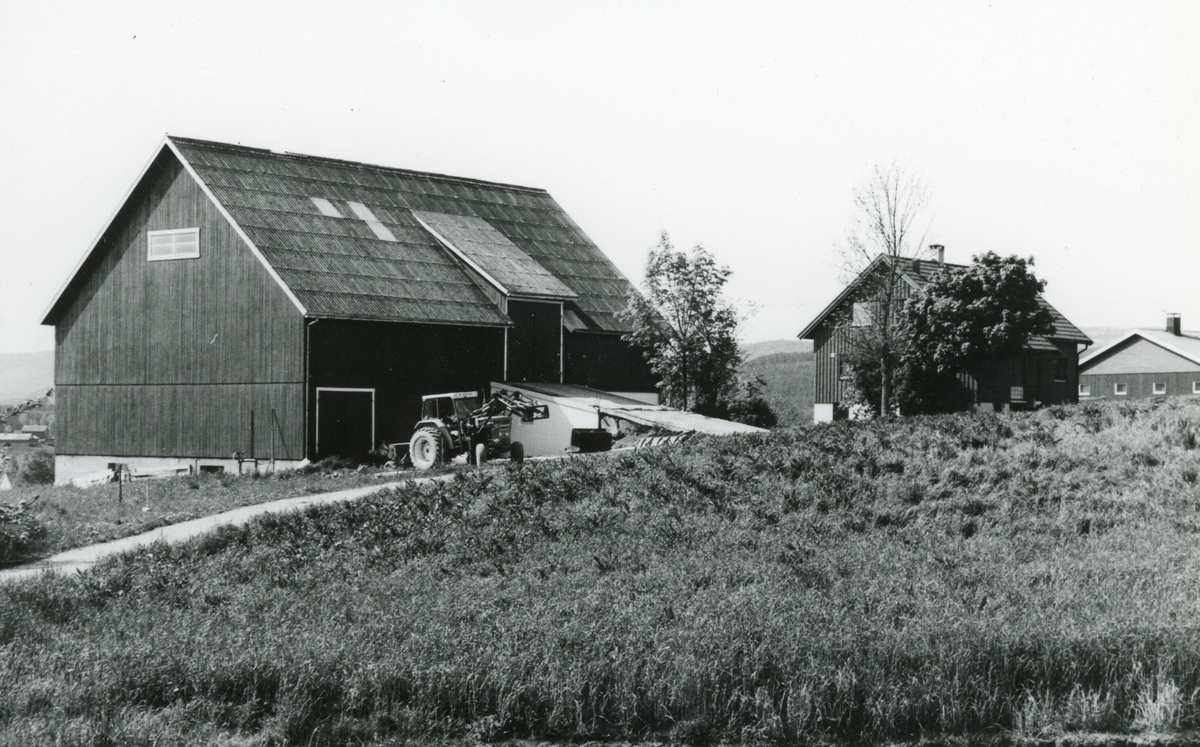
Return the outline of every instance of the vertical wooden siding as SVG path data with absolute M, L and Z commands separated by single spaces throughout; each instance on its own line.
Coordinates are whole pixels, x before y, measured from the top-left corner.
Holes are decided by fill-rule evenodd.
M 564 336 L 564 383 L 586 386 L 606 391 L 625 392 L 653 392 L 657 390 L 658 382 L 642 352 L 633 348 L 618 335 L 586 332 L 567 332 Z
M 562 306 L 557 302 L 540 302 L 509 299 L 506 310 L 515 325 L 508 331 L 506 379 L 513 382 L 558 383 L 562 381 L 563 368 L 561 355 L 563 343 Z
M 840 323 L 843 319 L 848 320 L 850 311 L 855 299 L 851 297 L 844 300 L 840 306 L 832 311 L 829 317 L 814 333 L 814 351 L 815 373 L 814 402 L 818 404 L 837 404 L 843 402 L 848 392 L 849 382 L 841 380 L 839 373 L 842 360 L 848 360 L 853 348 L 848 338 L 848 331 L 841 327 Z M 910 296 L 911 288 L 907 282 L 899 279 L 896 291 L 896 303 L 902 303 Z
M 257 431 L 266 436 L 271 408 L 275 409 L 293 452 L 303 452 L 303 317 L 173 155 L 165 149 L 115 220 L 70 293 L 71 300 L 56 323 L 56 384 L 59 400 L 58 453 L 144 456 L 229 457 L 234 450 L 248 450 L 249 410 L 255 410 Z M 195 227 L 200 229 L 200 258 L 154 261 L 147 259 L 147 231 Z

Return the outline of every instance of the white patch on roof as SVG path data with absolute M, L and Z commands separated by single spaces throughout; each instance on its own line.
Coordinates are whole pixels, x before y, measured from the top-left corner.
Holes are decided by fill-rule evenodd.
M 544 297 L 555 299 L 578 299 L 579 295 L 490 224 L 481 218 L 417 210 L 412 210 L 413 215 L 432 235 L 506 295 Z
M 323 214 L 329 217 L 340 218 L 344 217 L 328 199 L 316 197 L 310 197 L 310 199 L 319 210 Z
M 350 201 L 347 203 L 355 214 L 369 226 L 379 239 L 392 242 L 396 242 L 397 240 L 390 230 L 380 222 L 368 207 L 361 203 Z

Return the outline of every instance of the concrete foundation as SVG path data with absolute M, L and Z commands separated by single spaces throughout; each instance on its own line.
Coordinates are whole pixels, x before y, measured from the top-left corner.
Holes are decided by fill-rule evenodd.
M 814 422 L 832 422 L 834 419 L 835 405 L 831 403 L 814 403 L 813 418 Z
M 239 474 L 239 463 L 232 459 L 211 459 L 207 458 L 187 459 L 172 457 L 142 457 L 87 455 L 55 455 L 55 484 L 75 483 L 82 486 L 104 481 L 112 474 L 110 464 L 117 463 L 124 464 L 135 473 L 159 470 L 168 471 L 174 469 L 191 474 L 199 473 L 207 466 L 223 468 L 224 473 Z M 275 460 L 274 470 L 292 469 L 307 463 L 301 460 Z M 252 473 L 255 469 L 254 461 L 243 461 L 240 468 L 242 473 Z M 267 460 L 259 459 L 257 469 L 262 472 L 272 471 L 272 464 Z

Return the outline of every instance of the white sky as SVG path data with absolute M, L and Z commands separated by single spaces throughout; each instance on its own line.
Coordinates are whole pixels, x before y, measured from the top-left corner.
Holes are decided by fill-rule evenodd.
M 742 327 L 745 341 L 792 338 L 841 288 L 837 248 L 849 225 L 852 191 L 876 162 L 898 159 L 924 174 L 936 213 L 926 243 L 945 243 L 949 262 L 986 251 L 1035 257 L 1049 300 L 1079 326 L 1160 326 L 1165 312 L 1182 312 L 1186 329 L 1200 326 L 1200 3 L 1161 2 L 657 3 L 350 3 L 346 2 L 32 3 L 0 2 L 0 353 L 53 348 L 53 329 L 38 326 L 42 313 L 166 133 L 546 188 L 628 277 L 639 283 L 647 251 L 664 228 L 680 248 L 700 242 L 733 270 L 729 295 L 759 309 Z

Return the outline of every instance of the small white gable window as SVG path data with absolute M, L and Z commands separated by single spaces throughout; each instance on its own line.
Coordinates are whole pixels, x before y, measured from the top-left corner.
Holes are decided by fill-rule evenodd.
M 1078 392 L 1079 396 L 1090 396 L 1091 392 L 1091 388 L 1090 384 L 1079 384 L 1078 388 Z
M 1152 385 L 1152 390 L 1153 394 L 1166 394 L 1166 382 L 1161 383 L 1155 382 Z
M 1114 386 L 1114 395 L 1128 395 L 1128 383 L 1115 383 Z
M 1200 394 L 1200 381 L 1193 381 L 1193 394 Z
M 199 258 L 199 228 L 149 231 L 147 235 L 148 241 L 148 259 L 152 261 L 159 260 L 194 258 Z

